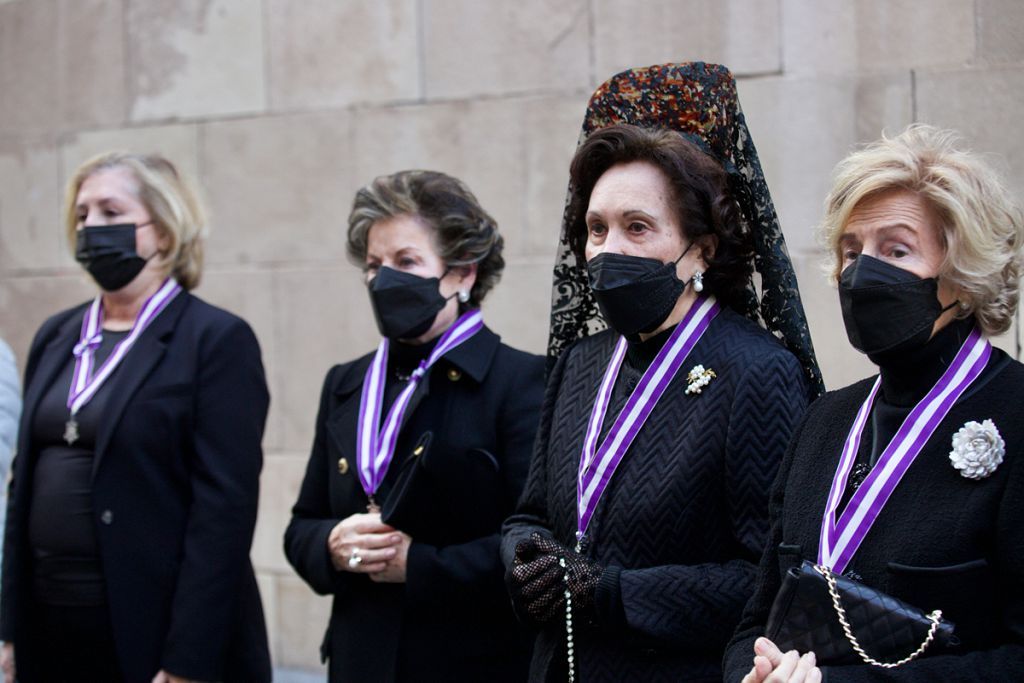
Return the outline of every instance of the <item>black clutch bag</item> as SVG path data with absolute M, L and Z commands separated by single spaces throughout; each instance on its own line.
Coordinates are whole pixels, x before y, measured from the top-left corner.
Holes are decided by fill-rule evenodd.
M 940 649 L 954 644 L 954 624 L 943 619 L 939 609 L 928 614 L 893 597 L 805 560 L 802 564 L 787 571 L 770 612 L 765 635 L 783 651 L 814 652 L 818 665 L 844 665 L 866 663 L 887 668 L 894 668 L 919 657 L 927 648 Z
M 446 452 L 431 448 L 432 432 L 425 432 L 403 464 L 395 483 L 383 504 L 381 512 L 382 521 L 407 533 L 415 539 L 440 546 L 466 542 L 498 531 L 509 508 L 497 459 L 484 449 L 474 449 L 463 452 Z

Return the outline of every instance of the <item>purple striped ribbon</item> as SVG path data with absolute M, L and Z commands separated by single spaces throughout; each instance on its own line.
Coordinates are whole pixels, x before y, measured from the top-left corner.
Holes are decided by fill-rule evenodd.
M 854 494 L 837 522 L 835 513 L 843 494 L 858 451 L 862 433 L 880 385 L 880 376 L 862 405 L 848 434 L 830 490 L 819 538 L 818 563 L 829 567 L 836 573 L 842 574 L 905 473 L 958 399 L 984 369 L 992 353 L 991 345 L 976 327 L 964 342 L 953 361 L 929 392 L 913 408 L 881 455 L 869 474 Z
M 168 278 L 156 293 L 145 301 L 128 335 L 116 345 L 110 355 L 94 374 L 94 356 L 102 338 L 103 309 L 100 296 L 96 297 L 83 319 L 79 343 L 75 345 L 73 352 L 76 360 L 67 402 L 72 418 L 92 398 L 121 362 L 143 332 L 183 288 L 172 278 Z
M 482 312 L 477 309 L 463 314 L 442 336 L 427 359 L 423 360 L 413 372 L 408 383 L 391 407 L 379 432 L 378 427 L 382 410 L 389 342 L 386 338 L 381 341 L 364 378 L 357 428 L 357 459 L 360 482 L 368 497 L 372 497 L 385 477 L 394 453 L 400 426 L 409 403 L 419 383 L 431 366 L 448 352 L 468 340 L 483 328 Z
M 577 539 L 582 540 L 599 501 L 617 467 L 661 397 L 692 350 L 720 309 L 714 297 L 702 298 L 697 300 L 674 330 L 631 394 L 600 446 L 595 448 L 608 407 L 613 387 L 625 355 L 627 343 L 625 339 L 620 337 L 603 378 L 593 407 L 584 440 L 577 481 L 578 517 Z

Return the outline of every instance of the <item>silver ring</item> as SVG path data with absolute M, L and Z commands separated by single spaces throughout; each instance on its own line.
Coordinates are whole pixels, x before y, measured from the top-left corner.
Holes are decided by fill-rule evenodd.
M 354 548 L 351 553 L 350 557 L 347 562 L 350 568 L 355 568 L 359 566 L 362 562 L 362 558 L 360 552 L 358 548 Z

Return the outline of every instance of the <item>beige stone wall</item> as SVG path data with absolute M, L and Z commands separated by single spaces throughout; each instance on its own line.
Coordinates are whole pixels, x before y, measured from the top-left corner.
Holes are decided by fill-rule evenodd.
M 320 382 L 329 365 L 366 352 L 376 337 L 358 272 L 345 262 L 342 236 L 355 188 L 376 175 L 408 167 L 434 167 L 465 179 L 499 221 L 507 240 L 508 264 L 503 281 L 484 307 L 489 323 L 511 344 L 539 352 L 545 347 L 550 269 L 565 192 L 566 172 L 588 95 L 597 84 L 624 67 L 693 59 L 725 62 L 739 76 L 741 96 L 796 263 L 820 360 L 830 388 L 867 375 L 872 368 L 846 344 L 834 292 L 819 275 L 820 254 L 812 235 L 833 164 L 855 144 L 919 120 L 957 128 L 1006 172 L 1015 191 L 1024 190 L 1024 140 L 1019 119 L 1024 103 L 1024 4 L 1016 0 L 153 0 L 0 0 L 0 332 L 23 359 L 33 333 L 46 316 L 93 294 L 62 243 L 59 221 L 62 185 L 77 164 L 95 152 L 117 148 L 163 152 L 199 181 L 210 208 L 209 267 L 198 294 L 249 319 L 262 344 L 272 395 L 262 500 L 253 557 L 259 571 L 277 665 L 313 668 L 328 607 L 288 570 L 280 540 L 307 458 Z M 1017 328 L 999 342 L 1015 353 Z

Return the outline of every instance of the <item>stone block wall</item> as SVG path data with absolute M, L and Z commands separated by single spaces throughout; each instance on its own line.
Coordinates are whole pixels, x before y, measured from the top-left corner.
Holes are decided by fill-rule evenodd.
M 524 0 L 515 3 L 444 0 L 0 0 L 0 331 L 23 361 L 33 333 L 46 316 L 95 293 L 71 258 L 59 227 L 63 185 L 78 163 L 98 152 L 118 148 L 164 153 L 198 182 L 211 214 L 207 270 L 198 294 L 247 318 L 260 338 L 272 393 L 260 513 L 252 555 L 259 572 L 276 665 L 314 669 L 328 606 L 291 572 L 281 552 L 281 538 L 308 454 L 320 383 L 329 366 L 370 350 L 377 339 L 359 272 L 344 259 L 344 230 L 353 192 L 374 176 L 407 167 L 436 168 L 464 179 L 498 220 L 508 245 L 504 279 L 484 306 L 488 323 L 513 345 L 539 352 L 545 347 L 551 266 L 565 195 L 567 172 L 587 98 L 594 87 L 621 68 L 698 58 L 725 63 L 738 75 L 741 99 L 789 242 L 827 384 L 835 388 L 873 372 L 846 341 L 834 290 L 821 276 L 822 255 L 814 234 L 833 165 L 855 145 L 919 120 L 955 128 L 1003 169 L 1016 193 L 1024 189 L 1024 137 L 1017 120 L 1024 103 L 1024 3 L 1008 0 Z M 1017 326 L 998 342 L 1016 354 Z

